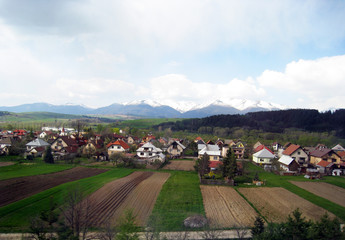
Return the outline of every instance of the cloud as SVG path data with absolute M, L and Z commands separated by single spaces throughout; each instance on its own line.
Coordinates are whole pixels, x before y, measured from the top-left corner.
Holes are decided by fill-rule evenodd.
M 345 78 L 345 55 L 340 56 L 328 57 L 313 60 L 301 60 L 287 64 L 284 72 L 281 72 L 269 70 L 264 71 L 257 79 L 259 85 L 266 88 L 281 89 L 286 91 L 286 95 L 290 93 L 298 94 L 305 104 L 309 107 L 314 107 L 322 110 L 331 107 L 345 107 L 343 99 L 344 101 L 345 84 L 344 86 Z
M 178 74 L 170 74 L 150 79 L 150 92 L 153 99 L 158 100 L 193 101 L 202 102 L 211 100 L 222 99 L 236 98 L 259 99 L 265 95 L 265 91 L 261 88 L 256 87 L 252 79 L 249 78 L 245 80 L 234 79 L 224 84 L 208 82 L 194 82 L 187 78 L 186 76 Z

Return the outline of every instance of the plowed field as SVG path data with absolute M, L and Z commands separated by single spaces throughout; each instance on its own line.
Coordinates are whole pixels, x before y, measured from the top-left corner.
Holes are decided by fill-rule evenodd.
M 138 215 L 137 219 L 139 223 L 144 223 L 147 219 L 152 210 L 154 204 L 162 186 L 169 176 L 169 174 L 148 172 L 134 172 L 134 173 L 124 178 L 116 180 L 107 184 L 103 187 L 92 194 L 88 199 L 90 206 L 91 226 L 102 226 L 108 223 L 112 225 L 116 224 L 116 222 L 126 208 L 130 208 L 134 209 L 134 213 Z
M 55 173 L 25 177 L 15 178 L 0 181 L 0 207 L 8 204 L 25 198 L 58 185 L 69 182 L 89 177 L 108 171 L 104 169 L 77 167 L 71 169 Z
M 345 189 L 334 185 L 322 182 L 307 182 L 291 181 L 291 182 L 299 187 L 304 189 L 314 194 L 329 200 L 342 206 L 345 207 Z
M 200 186 L 203 197 L 203 199 L 206 215 L 208 220 L 213 227 L 221 227 L 225 228 L 236 227 L 245 227 L 252 226 L 255 220 L 255 218 L 258 214 L 256 212 L 243 197 L 238 194 L 234 189 L 230 187 L 216 186 Z
M 175 161 L 171 161 L 166 165 L 165 165 L 163 169 L 172 170 L 192 171 L 196 170 L 194 169 L 195 161 L 183 160 L 177 160 Z
M 141 226 L 145 226 L 150 215 L 151 215 L 154 205 L 164 183 L 166 182 L 170 175 L 169 173 L 160 173 L 156 172 L 150 177 L 143 181 L 130 193 L 126 199 L 115 212 L 113 219 L 116 223 L 120 219 L 123 213 L 127 209 L 133 209 L 133 212 L 136 216 L 136 223 Z
M 273 188 L 261 187 L 259 188 L 240 188 L 239 190 L 257 209 L 269 222 L 281 222 L 286 221 L 288 215 L 292 213 L 295 209 L 299 208 L 303 216 L 314 221 L 318 220 L 327 212 L 330 217 L 334 219 L 335 215 L 318 206 L 314 204 L 283 188 Z

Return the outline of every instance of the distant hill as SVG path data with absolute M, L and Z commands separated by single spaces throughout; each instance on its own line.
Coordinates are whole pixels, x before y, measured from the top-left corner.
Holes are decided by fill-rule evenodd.
M 289 110 L 266 111 L 260 112 L 252 112 L 242 115 L 238 114 L 234 115 L 217 115 L 204 118 L 194 119 L 187 119 L 175 122 L 168 122 L 155 126 L 157 127 L 166 128 L 170 128 L 175 131 L 182 131 L 186 130 L 194 132 L 203 132 L 203 129 L 219 127 L 220 128 L 230 128 L 237 127 L 262 130 L 266 132 L 270 132 L 283 133 L 286 128 L 294 128 L 307 131 L 320 132 L 326 132 L 335 131 L 336 136 L 343 138 L 345 138 L 345 109 L 341 109 L 333 111 L 329 111 L 321 113 L 316 110 L 304 109 L 291 109 Z

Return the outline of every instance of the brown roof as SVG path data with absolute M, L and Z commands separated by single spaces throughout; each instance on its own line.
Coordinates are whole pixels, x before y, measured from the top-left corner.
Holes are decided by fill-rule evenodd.
M 284 150 L 282 154 L 286 155 L 290 155 L 289 156 L 294 153 L 297 149 L 301 148 L 299 145 L 291 144 L 289 147 Z
M 319 157 L 321 158 L 322 157 L 330 153 L 331 152 L 335 153 L 332 149 L 324 148 L 322 149 L 317 149 L 311 152 L 310 151 L 310 156 Z

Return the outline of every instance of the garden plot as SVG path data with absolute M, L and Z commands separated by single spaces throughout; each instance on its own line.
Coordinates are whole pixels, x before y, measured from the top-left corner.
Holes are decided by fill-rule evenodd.
M 88 201 L 90 205 L 90 216 L 91 226 L 101 227 L 109 224 L 114 226 L 126 209 L 133 209 L 135 214 L 137 215 L 137 222 L 140 224 L 145 224 L 152 211 L 154 205 L 162 186 L 168 178 L 170 174 L 166 173 L 142 172 L 137 171 L 126 177 L 110 182 L 95 192 L 84 201 Z
M 202 184 L 201 189 L 206 215 L 209 222 L 211 226 L 216 227 L 226 228 L 235 227 L 245 227 L 252 226 L 255 220 L 257 213 L 242 196 L 236 192 L 233 188 L 229 187 L 219 186 L 203 186 Z
M 195 169 L 194 170 L 195 161 L 185 160 L 172 160 L 166 165 L 165 165 L 163 169 L 170 170 L 175 170 L 190 171 L 194 171 Z
M 334 185 L 322 182 L 307 182 L 291 181 L 291 183 L 312 193 L 316 195 L 329 200 L 344 207 L 345 207 L 345 189 Z
M 25 198 L 33 195 L 40 192 L 59 185 L 65 183 L 97 175 L 108 170 L 105 169 L 101 169 L 80 167 L 76 167 L 71 169 L 55 173 L 40 175 L 30 176 L 26 177 L 14 178 L 0 181 L 0 207 Z
M 261 187 L 259 188 L 240 188 L 239 190 L 256 208 L 267 220 L 269 222 L 275 222 L 279 223 L 287 220 L 288 215 L 298 208 L 304 217 L 308 219 L 316 221 L 320 219 L 326 212 L 332 218 L 336 217 L 333 214 L 318 206 L 310 202 L 283 188 L 278 187 L 274 188 Z

